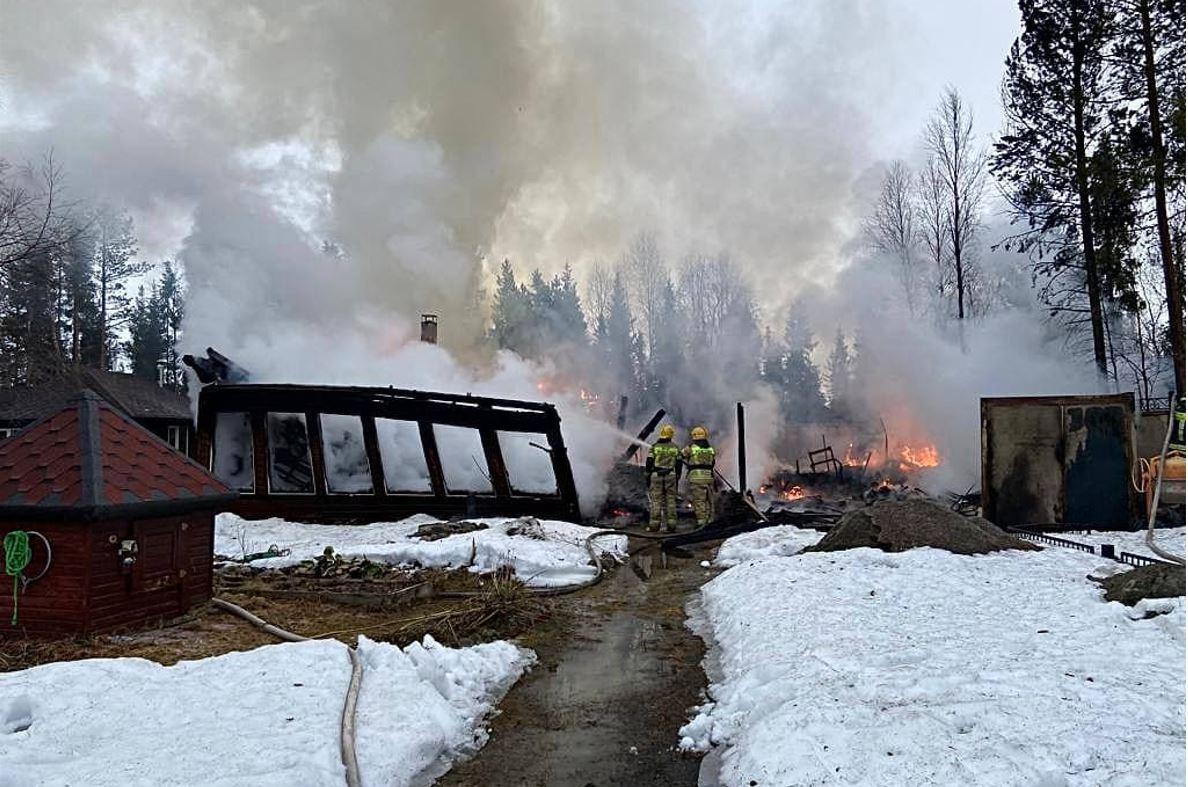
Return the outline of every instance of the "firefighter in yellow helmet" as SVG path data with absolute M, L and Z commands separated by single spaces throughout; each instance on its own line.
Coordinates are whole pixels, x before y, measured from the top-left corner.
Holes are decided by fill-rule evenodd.
M 673 441 L 675 429 L 667 424 L 661 427 L 658 440 L 651 447 L 646 461 L 645 472 L 649 493 L 650 511 L 648 530 L 652 531 L 662 527 L 669 532 L 675 531 L 677 512 L 677 485 L 681 471 L 681 451 Z
M 716 461 L 715 449 L 709 443 L 707 430 L 702 426 L 697 426 L 690 433 L 692 443 L 682 451 L 683 462 L 688 472 L 688 491 L 694 510 L 698 526 L 708 525 L 714 518 L 715 477 L 714 468 Z

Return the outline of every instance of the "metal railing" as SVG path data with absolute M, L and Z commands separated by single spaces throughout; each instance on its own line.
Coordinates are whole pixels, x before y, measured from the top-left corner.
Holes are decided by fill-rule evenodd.
M 1149 565 L 1177 565 L 1168 561 L 1151 556 L 1122 551 L 1117 551 L 1114 544 L 1102 544 L 1097 546 L 1059 537 L 1022 527 L 1008 527 L 1004 529 L 1010 533 L 1030 540 L 1080 551 L 1090 554 L 1099 554 L 1105 558 L 1138 567 Z M 1085 530 L 1070 530 L 1065 532 L 1090 532 Z
M 1023 528 L 1009 527 L 1005 529 L 1011 533 L 1031 540 L 1081 551 L 1096 555 L 1097 551 L 1095 546 L 1041 533 Z
M 1155 557 L 1122 551 L 1114 558 L 1120 562 L 1129 564 L 1138 567 L 1150 565 L 1161 565 L 1176 566 L 1177 564 Z

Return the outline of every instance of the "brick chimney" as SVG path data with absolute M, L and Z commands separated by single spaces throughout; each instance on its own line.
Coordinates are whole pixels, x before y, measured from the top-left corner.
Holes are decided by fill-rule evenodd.
M 421 341 L 434 344 L 437 344 L 438 328 L 438 315 L 431 313 L 423 313 L 421 316 Z

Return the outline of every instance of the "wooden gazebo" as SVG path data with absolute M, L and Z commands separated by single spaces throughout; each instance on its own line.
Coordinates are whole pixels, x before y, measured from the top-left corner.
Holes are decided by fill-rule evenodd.
M 30 425 L 0 444 L 0 537 L 16 530 L 32 531 L 30 560 L 25 577 L 41 576 L 18 590 L 18 619 L 14 630 L 32 633 L 91 633 L 135 626 L 180 615 L 212 594 L 213 519 L 216 511 L 236 496 L 204 468 L 188 459 L 92 391 L 84 390 L 61 410 Z M 9 629 L 13 602 L 11 591 L 0 593 L 0 630 Z

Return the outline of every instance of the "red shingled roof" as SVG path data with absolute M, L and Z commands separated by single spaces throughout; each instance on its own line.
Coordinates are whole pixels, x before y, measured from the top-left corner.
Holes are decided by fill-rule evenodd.
M 149 503 L 217 500 L 232 497 L 230 490 L 202 467 L 183 456 L 90 390 L 84 391 L 64 409 L 0 443 L 0 513 L 31 509 L 100 509 Z

